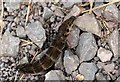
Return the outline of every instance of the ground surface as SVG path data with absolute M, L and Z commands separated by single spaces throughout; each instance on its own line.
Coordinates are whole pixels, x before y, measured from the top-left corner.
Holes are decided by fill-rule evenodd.
M 119 26 L 120 20 L 119 21 L 120 4 L 119 0 L 114 4 L 115 0 L 113 2 L 109 2 L 109 0 L 102 0 L 94 2 L 87 0 L 83 2 L 80 0 L 74 0 L 74 2 L 70 0 L 65 2 L 60 2 L 59 0 L 55 0 L 52 2 L 47 2 L 49 1 L 44 2 L 44 0 L 40 2 L 24 2 L 26 1 L 18 2 L 14 2 L 7 1 L 2 4 L 2 0 L 1 0 L 0 5 L 0 10 L 1 14 L 0 19 L 0 33 L 1 31 L 0 38 L 0 81 L 15 81 L 20 79 L 24 81 L 37 81 L 41 80 L 45 81 L 50 80 L 63 80 L 67 81 L 82 80 L 90 80 L 94 81 L 103 80 L 111 80 L 116 82 L 120 80 L 120 63 L 119 44 L 120 30 Z M 56 61 L 55 65 L 50 68 L 46 73 L 41 76 L 41 74 L 26 74 L 23 76 L 16 68 L 19 64 L 28 63 L 33 59 L 35 55 L 37 55 L 34 60 L 38 60 L 41 53 L 46 51 L 50 46 L 54 39 L 62 22 L 72 16 L 77 16 L 76 20 L 74 21 L 74 25 L 71 32 L 68 37 L 66 43 L 66 47 L 61 54 L 61 57 Z M 94 10 L 87 11 L 92 8 Z

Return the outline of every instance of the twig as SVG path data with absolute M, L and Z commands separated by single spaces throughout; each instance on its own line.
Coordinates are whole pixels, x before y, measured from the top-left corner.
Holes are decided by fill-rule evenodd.
M 27 43 L 25 44 L 20 45 L 23 47 L 24 46 L 26 46 L 30 44 L 32 44 L 34 43 L 23 39 L 20 40 Z
M 30 9 L 31 0 L 29 0 L 27 12 L 25 24 L 25 28 L 26 27 L 29 15 Z
M 4 11 L 3 0 L 1 0 L 2 4 L 1 5 L 2 9 L 0 17 L 0 21 L 1 25 L 0 24 L 1 28 L 0 35 L 0 40 L 2 37 L 3 25 L 3 13 Z
M 22 74 L 19 80 L 23 80 L 22 79 L 25 75 L 26 74 Z
M 32 63 L 37 55 L 38 54 L 38 50 L 34 55 L 34 56 L 31 61 L 30 63 Z
M 82 13 L 90 12 L 92 9 L 92 11 L 97 9 L 100 8 L 113 4 L 120 1 L 120 0 L 114 0 L 114 1 L 107 3 L 109 4 L 104 4 L 93 8 L 88 10 L 82 11 Z
M 90 5 L 90 9 L 89 14 L 93 13 L 92 12 L 92 9 L 94 1 L 95 0 L 89 0 Z

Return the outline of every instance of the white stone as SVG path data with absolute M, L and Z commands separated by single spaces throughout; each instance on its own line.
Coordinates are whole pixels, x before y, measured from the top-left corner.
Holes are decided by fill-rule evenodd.
M 112 56 L 113 55 L 111 51 L 107 50 L 104 48 L 100 47 L 98 51 L 97 55 L 103 63 L 104 62 L 110 61 L 110 60 Z

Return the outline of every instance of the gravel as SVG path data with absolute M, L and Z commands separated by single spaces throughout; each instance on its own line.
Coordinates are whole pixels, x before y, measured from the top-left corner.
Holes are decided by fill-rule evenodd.
M 86 78 L 83 80 L 94 80 L 95 76 L 94 76 L 98 69 L 94 63 L 82 63 L 79 68 L 80 73 L 84 75 L 83 76 Z
M 18 37 L 15 37 L 10 34 L 9 29 L 7 29 L 3 36 L 2 40 L 0 40 L 0 49 L 1 47 L 0 52 L 0 56 L 11 56 L 16 57 L 19 50 L 19 45 L 20 41 Z
M 80 58 L 80 62 L 92 60 L 91 59 L 96 55 L 97 47 L 94 37 L 91 33 L 82 33 L 80 37 L 79 43 L 76 49 L 76 53 L 79 57 Z
M 98 51 L 97 57 L 98 56 L 102 62 L 106 62 L 111 60 L 109 59 L 111 59 L 113 55 L 112 52 L 101 47 L 100 47 Z
M 41 48 L 42 47 L 44 42 L 46 39 L 45 30 L 43 28 L 42 24 L 38 21 L 34 22 L 33 22 L 26 27 L 26 33 L 29 38 Z
M 83 15 L 78 17 L 75 22 L 75 25 L 79 27 L 81 29 L 85 31 L 87 31 L 97 35 L 97 36 L 101 36 L 101 27 L 100 29 L 98 22 L 97 24 L 97 20 L 96 20 L 94 15 L 93 14 L 89 14 L 87 13 Z
M 118 45 L 119 33 L 119 32 L 116 28 L 111 34 L 108 40 L 108 43 L 110 47 L 114 54 L 114 57 L 118 57 L 118 47 L 119 49 Z M 117 37 L 117 38 L 116 39 L 116 37 Z
M 65 80 L 65 76 L 64 76 L 62 71 L 60 70 L 52 70 L 46 74 L 45 77 L 45 82 L 47 82 L 49 79 L 49 82 L 52 82 L 52 80 L 58 80 L 56 81 L 60 82 L 60 80 Z
M 62 51 L 61 56 L 50 69 L 46 70 L 41 76 L 41 73 L 27 74 L 23 77 L 21 81 L 30 82 L 43 81 L 41 82 L 51 81 L 55 80 L 60 82 L 64 80 L 65 81 L 86 80 L 96 81 L 95 82 L 104 80 L 105 81 L 109 80 L 117 82 L 120 80 L 120 60 L 118 50 L 119 52 L 119 36 L 120 38 L 119 31 L 120 29 L 118 25 L 118 12 L 120 11 L 119 7 L 119 3 L 109 5 L 103 8 L 98 8 L 92 12 L 87 12 L 80 14 L 84 10 L 88 10 L 90 1 L 82 0 L 73 0 L 75 1 L 69 0 L 50 0 L 38 2 L 38 0 L 32 1 L 30 5 L 28 2 L 18 2 L 22 0 L 18 0 L 14 2 L 10 0 L 6 0 L 3 5 L 3 15 L 0 19 L 0 27 L 3 28 L 2 34 L 0 31 L 0 81 L 13 82 L 17 82 L 16 80 L 20 79 L 22 74 L 16 68 L 19 64 L 28 63 L 32 60 L 36 53 L 39 54 L 35 57 L 35 61 L 40 60 L 41 56 L 45 54 L 47 49 L 50 47 L 54 39 L 57 34 L 59 27 L 63 21 L 72 16 L 76 16 L 76 20 L 74 21 L 72 30 L 67 38 L 65 46 L 66 46 Z M 95 0 L 97 1 L 93 4 L 93 8 L 103 5 L 105 1 L 112 1 L 110 0 Z M 2 3 L 0 0 L 0 13 L 2 10 Z M 28 11 L 28 20 L 26 17 Z M 26 22 L 26 27 L 25 25 Z
M 65 54 L 64 59 L 64 66 L 67 73 L 70 74 L 73 72 L 71 71 L 75 71 L 77 68 L 79 64 L 79 60 L 78 57 L 71 52 L 69 51 L 65 51 L 65 52 L 64 56 Z M 71 66 L 72 66 L 72 67 L 71 68 Z

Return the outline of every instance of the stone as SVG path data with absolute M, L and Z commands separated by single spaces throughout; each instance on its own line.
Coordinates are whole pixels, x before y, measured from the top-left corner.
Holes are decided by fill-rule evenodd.
M 66 50 L 64 56 L 65 54 L 64 59 L 64 63 L 65 71 L 69 74 L 73 73 L 71 72 L 74 71 L 75 71 L 79 65 L 79 60 L 77 56 L 75 55 L 70 51 Z
M 65 8 L 69 8 L 73 6 L 75 3 L 79 2 L 79 3 L 83 1 L 81 0 L 73 0 L 75 1 L 71 0 L 62 0 L 61 3 L 62 1 Z
M 114 53 L 114 57 L 118 57 L 118 47 L 119 49 L 118 44 L 119 39 L 118 41 L 119 37 L 119 33 L 118 29 L 115 29 L 110 35 L 108 39 L 108 44 L 113 52 Z
M 78 16 L 81 12 L 81 10 L 78 6 L 74 5 L 70 12 L 70 13 L 67 14 L 66 19 L 67 19 L 71 16 Z
M 97 51 L 98 47 L 97 48 L 96 42 L 92 34 L 90 33 L 82 33 L 80 36 L 79 43 L 76 49 L 76 53 L 79 57 L 80 58 L 80 62 L 91 60 L 95 55 Z
M 25 37 L 26 35 L 25 29 L 21 26 L 17 26 L 16 30 L 17 36 L 21 37 Z
M 12 36 L 10 32 L 9 33 L 9 29 L 7 29 L 4 34 L 1 41 L 1 38 L 0 41 L 0 49 L 1 47 L 0 52 L 0 56 L 11 56 L 16 57 L 18 53 L 19 49 L 19 45 L 20 41 L 18 37 L 16 37 Z
M 120 75 L 115 81 L 115 82 L 119 82 L 120 80 Z
M 118 9 L 115 4 L 113 4 L 106 6 L 106 7 L 103 13 L 104 17 L 108 20 L 115 21 L 113 20 L 118 20 L 118 15 L 119 17 L 118 12 L 119 14 Z
M 101 69 L 103 68 L 105 64 L 101 62 L 98 62 L 97 65 L 98 68 Z
M 96 20 L 94 15 L 92 14 L 91 14 L 85 13 L 87 14 L 83 14 L 83 15 L 78 17 L 75 21 L 76 22 L 74 22 L 76 26 L 79 26 L 77 27 L 84 31 L 90 32 L 98 36 L 101 36 L 101 29 L 98 24 L 97 20 Z
M 110 61 L 110 60 L 113 55 L 111 51 L 107 50 L 104 48 L 100 47 L 98 50 L 97 56 L 99 57 L 102 62 L 105 62 Z
M 106 72 L 113 72 L 115 67 L 115 64 L 113 63 L 109 64 L 108 64 L 103 67 Z
M 62 56 L 60 56 L 60 58 L 56 61 L 55 66 L 56 69 L 59 69 L 64 70 L 63 61 L 62 60 Z
M 22 0 L 16 0 L 18 1 L 14 0 L 5 0 L 4 2 L 6 3 L 4 4 L 7 9 L 7 11 L 12 12 L 17 9 L 19 9 L 19 5 L 21 1 Z
M 46 19 L 50 18 L 50 16 L 52 16 L 54 14 L 53 11 L 51 11 L 48 7 L 44 7 L 43 18 Z
M 26 28 L 26 33 L 29 38 L 37 45 L 41 48 L 43 45 L 43 44 L 46 39 L 45 31 L 41 23 L 42 22 L 35 21 L 37 22 L 33 22 L 27 26 L 26 26 L 25 30 Z
M 21 63 L 19 64 L 29 63 L 28 60 L 28 58 L 27 57 L 23 57 L 19 62 Z
M 65 76 L 64 76 L 62 71 L 60 70 L 53 70 L 49 71 L 46 75 L 45 73 L 45 82 L 48 82 L 49 79 L 49 82 L 53 82 L 53 80 L 57 80 L 57 82 L 61 82 L 61 80 L 65 80 Z
M 95 76 L 95 72 L 96 73 L 98 69 L 94 63 L 81 63 L 80 67 L 79 68 L 80 73 L 84 76 L 84 80 L 94 80 Z
M 104 80 L 105 81 L 106 80 L 103 74 L 98 72 L 96 75 L 96 79 L 98 80 Z M 102 82 L 103 81 L 101 81 L 101 82 Z
M 54 12 L 56 16 L 64 17 L 64 13 L 58 8 L 57 9 L 56 8 Z
M 67 43 L 69 48 L 73 48 L 77 46 L 79 41 L 79 38 L 80 30 L 74 26 L 72 30 L 67 38 Z
M 80 74 L 77 74 L 76 79 L 78 81 L 83 81 L 84 80 L 84 76 Z
M 5 20 L 10 22 L 14 21 L 14 16 L 10 15 L 12 16 L 7 16 L 7 18 L 5 18 Z

